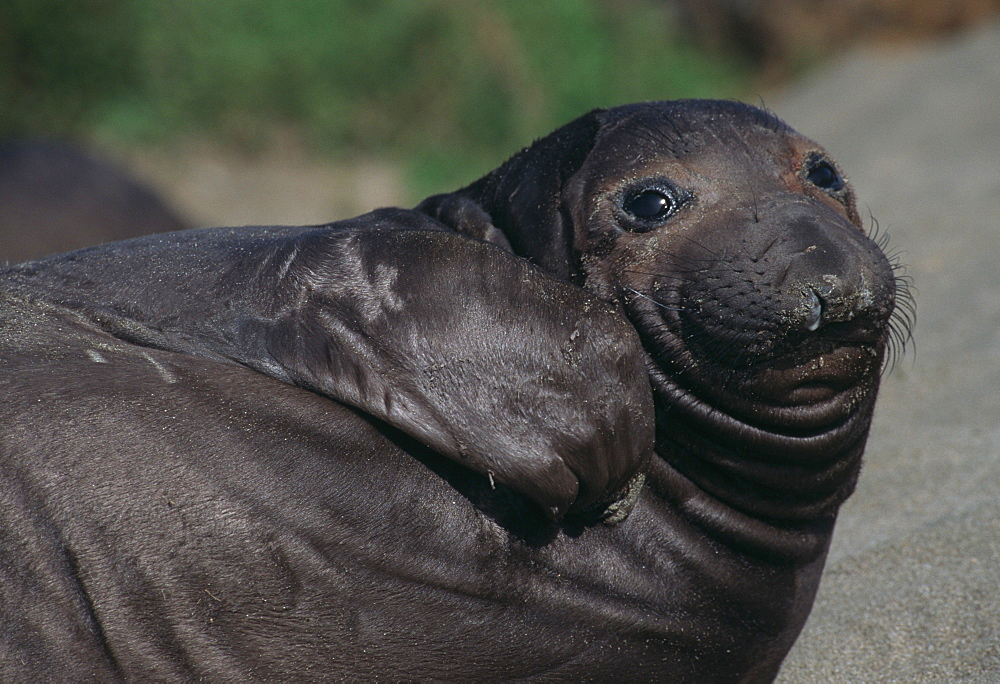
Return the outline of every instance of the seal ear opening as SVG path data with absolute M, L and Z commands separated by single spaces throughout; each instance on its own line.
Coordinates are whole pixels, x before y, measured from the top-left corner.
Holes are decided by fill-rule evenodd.
M 601 126 L 603 110 L 593 110 L 519 152 L 494 171 L 468 186 L 452 194 L 430 197 L 417 208 L 460 231 L 500 245 L 500 237 L 505 238 L 506 246 L 514 253 L 530 259 L 549 273 L 571 283 L 578 269 L 573 248 L 573 227 L 562 208 L 564 186 L 567 180 L 580 169 L 592 149 Z

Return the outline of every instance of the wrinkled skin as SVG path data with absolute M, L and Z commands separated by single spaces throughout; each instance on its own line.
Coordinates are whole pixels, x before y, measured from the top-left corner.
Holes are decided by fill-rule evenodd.
M 863 230 L 848 186 L 820 148 L 759 110 L 731 103 L 692 101 L 598 110 L 560 129 L 464 190 L 428 199 L 414 211 L 386 210 L 328 227 L 194 232 L 133 241 L 22 265 L 3 272 L 1 502 L 6 525 L 0 543 L 4 623 L 0 651 L 5 677 L 194 678 L 330 678 L 768 681 L 797 636 L 814 598 L 837 510 L 854 486 L 869 425 L 895 299 L 893 268 Z

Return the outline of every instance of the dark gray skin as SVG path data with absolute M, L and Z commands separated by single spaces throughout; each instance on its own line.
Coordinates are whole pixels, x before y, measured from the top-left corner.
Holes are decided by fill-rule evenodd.
M 108 242 L 156 233 L 181 230 L 190 227 L 162 199 L 123 169 L 67 144 L 34 140 L 0 140 L 0 238 L 0 264 L 4 265 Z
M 327 227 L 195 231 L 120 243 L 10 268 L 2 276 L 0 451 L 1 670 L 5 678 L 360 679 L 767 681 L 773 677 L 810 611 L 838 507 L 854 488 L 896 299 L 892 266 L 863 231 L 850 189 L 820 148 L 762 111 L 734 103 L 691 101 L 598 110 L 556 131 L 467 189 L 426 200 L 415 211 L 385 210 Z

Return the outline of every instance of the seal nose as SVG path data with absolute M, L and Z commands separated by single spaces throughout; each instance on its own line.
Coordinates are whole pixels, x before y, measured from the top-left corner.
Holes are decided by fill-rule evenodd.
M 810 288 L 811 297 L 806 303 L 806 307 L 808 312 L 804 321 L 806 330 L 811 332 L 817 330 L 822 322 L 823 304 L 817 293 Z
M 799 307 L 802 324 L 807 331 L 812 332 L 827 324 L 838 322 L 846 322 L 863 315 L 874 303 L 874 294 L 863 278 L 853 279 L 846 279 L 836 274 L 824 274 L 819 277 L 822 284 L 808 284 L 803 289 L 803 304 Z
M 663 308 L 674 318 L 691 353 L 739 368 L 761 363 L 762 359 L 808 348 L 797 346 L 810 338 L 828 347 L 831 340 L 840 343 L 878 343 L 885 335 L 894 304 L 895 283 L 892 268 L 881 249 L 841 213 L 823 203 L 798 196 L 786 196 L 760 206 L 751 229 L 734 234 L 729 221 L 721 220 L 713 231 L 693 242 L 690 252 L 680 251 L 682 258 L 705 264 L 701 278 L 684 281 L 677 294 L 678 300 L 689 304 L 674 311 Z M 711 259 L 704 259 L 705 249 L 711 253 Z
M 825 206 L 799 202 L 776 209 L 774 218 L 784 224 L 787 237 L 781 248 L 788 262 L 782 285 L 787 294 L 782 298 L 791 305 L 787 313 L 794 325 L 808 332 L 814 332 L 832 324 L 842 324 L 879 317 L 885 308 L 884 302 L 891 297 L 892 274 L 887 260 L 879 248 L 854 225 Z

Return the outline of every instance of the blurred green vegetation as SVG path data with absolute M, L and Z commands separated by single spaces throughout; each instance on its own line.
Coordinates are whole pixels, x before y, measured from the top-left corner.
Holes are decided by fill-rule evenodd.
M 750 70 L 735 62 L 701 52 L 679 35 L 666 0 L 283 0 L 3 0 L 0 13 L 0 135 L 37 134 L 111 141 L 119 145 L 164 146 L 183 138 L 205 138 L 250 151 L 267 146 L 277 131 L 296 134 L 314 153 L 344 158 L 387 158 L 407 168 L 415 197 L 469 180 L 540 135 L 594 107 L 641 100 L 686 97 L 732 97 L 747 94 Z

